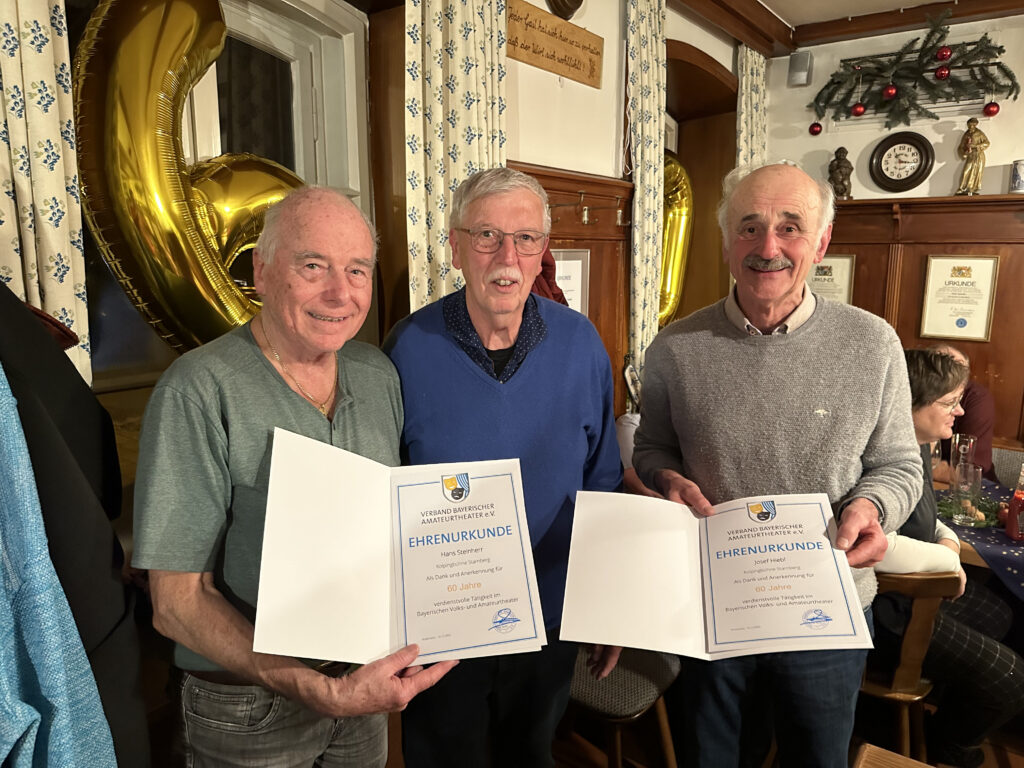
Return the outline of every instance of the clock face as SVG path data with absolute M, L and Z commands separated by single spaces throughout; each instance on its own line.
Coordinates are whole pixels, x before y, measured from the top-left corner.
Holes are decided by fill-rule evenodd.
M 913 175 L 921 165 L 922 157 L 920 150 L 915 146 L 905 143 L 900 143 L 890 148 L 882 155 L 880 169 L 887 178 L 895 180 L 905 179 Z
M 894 192 L 903 192 L 914 188 L 926 180 L 931 171 L 934 160 L 934 152 L 931 142 L 921 135 L 910 131 L 904 131 L 887 136 L 878 143 L 872 152 L 869 165 L 871 179 L 882 189 Z

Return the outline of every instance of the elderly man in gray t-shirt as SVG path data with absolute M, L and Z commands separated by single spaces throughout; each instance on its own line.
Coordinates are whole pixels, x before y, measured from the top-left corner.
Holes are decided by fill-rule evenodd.
M 181 357 L 163 374 L 148 402 L 141 435 L 135 499 L 135 567 L 149 570 L 155 628 L 175 641 L 174 658 L 181 700 L 180 743 L 188 766 L 339 766 L 384 768 L 387 756 L 386 712 L 402 710 L 417 693 L 434 684 L 453 664 L 445 661 L 426 670 L 407 668 L 419 653 L 413 645 L 360 668 L 253 652 L 253 637 L 273 433 L 277 426 L 390 465 L 398 465 L 403 412 L 396 369 L 379 349 L 354 340 L 371 304 L 376 238 L 365 217 L 344 195 L 332 189 L 304 187 L 270 209 L 253 257 L 255 285 L 264 307 L 252 321 Z M 380 514 L 378 510 L 356 509 L 350 515 Z M 338 608 L 325 603 L 324 613 Z
M 831 236 L 833 192 L 794 166 L 780 164 L 733 172 L 727 179 L 719 215 L 726 257 L 737 285 L 727 298 L 664 329 L 648 349 L 644 371 L 642 420 L 635 438 L 633 462 L 645 484 L 705 515 L 713 504 L 750 495 L 823 492 L 830 497 L 839 522 L 835 546 L 847 553 L 863 608 L 869 607 L 877 586 L 870 566 L 880 560 L 886 548 L 885 533 L 900 527 L 921 494 L 922 473 L 912 424 L 908 380 L 900 341 L 890 325 L 865 311 L 817 298 L 804 284 L 808 270 L 824 256 Z M 689 764 L 727 766 L 754 764 L 762 744 L 749 737 L 774 715 L 775 733 L 782 765 L 846 766 L 855 703 L 866 651 L 845 650 L 765 654 L 711 662 L 687 660 L 684 711 L 679 711 L 680 750 Z

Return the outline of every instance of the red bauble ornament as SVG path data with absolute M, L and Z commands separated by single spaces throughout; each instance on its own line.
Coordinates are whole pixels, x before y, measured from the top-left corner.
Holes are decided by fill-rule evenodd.
M 1000 107 L 998 103 L 993 101 L 986 104 L 983 108 L 983 113 L 987 116 L 992 117 L 998 114 Z
M 823 129 L 822 126 L 819 122 L 813 122 L 808 129 L 810 135 L 815 136 L 820 135 Z
M 944 65 L 938 67 L 935 71 L 935 75 L 936 79 L 941 80 L 945 80 L 949 78 L 951 71 L 949 67 Z
M 941 61 L 946 61 L 950 59 L 952 55 L 952 49 L 948 46 L 943 46 L 936 50 L 935 56 L 936 60 Z
M 865 105 L 861 102 L 857 102 L 851 106 L 850 110 L 850 114 L 855 117 L 861 116 L 865 113 L 866 109 Z
M 882 88 L 882 95 L 884 99 L 889 100 L 895 98 L 898 92 L 897 86 L 891 83 Z

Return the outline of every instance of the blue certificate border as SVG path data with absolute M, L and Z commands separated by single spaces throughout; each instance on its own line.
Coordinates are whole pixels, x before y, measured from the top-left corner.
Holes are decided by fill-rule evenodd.
M 511 486 L 511 491 L 515 512 L 515 524 L 521 545 L 523 574 L 526 578 L 530 616 L 533 634 L 528 636 L 473 645 L 448 648 L 420 654 L 420 658 L 460 651 L 531 640 L 538 637 L 534 607 L 534 599 L 527 574 L 526 553 L 520 519 L 520 502 L 516 495 L 516 489 L 511 473 L 496 473 L 498 474 L 473 476 L 470 480 L 477 480 L 497 478 L 507 478 Z M 401 583 L 403 645 L 408 643 L 408 625 L 406 600 L 404 556 L 402 521 L 402 507 L 401 493 L 404 488 L 428 485 L 441 485 L 440 480 L 417 483 L 397 484 L 397 509 L 399 556 Z
M 711 604 L 708 619 L 711 626 L 715 646 L 726 646 L 765 641 L 808 638 L 808 634 L 799 634 L 779 635 L 771 637 L 761 637 L 742 640 L 719 641 L 714 602 L 715 591 L 711 568 L 709 567 L 707 575 Z M 846 607 L 851 632 L 815 632 L 813 637 L 856 637 L 856 627 L 850 605 L 850 599 L 840 575 L 837 559 L 837 551 L 832 545 L 831 537 L 829 543 L 836 574 Z M 830 505 L 826 516 L 824 505 L 819 502 L 781 502 L 780 507 L 816 506 L 826 530 L 828 529 L 828 519 L 831 514 Z M 707 518 L 701 520 L 702 543 L 707 564 L 711 564 L 711 555 L 707 532 Z M 719 514 L 745 509 L 745 505 L 723 510 Z

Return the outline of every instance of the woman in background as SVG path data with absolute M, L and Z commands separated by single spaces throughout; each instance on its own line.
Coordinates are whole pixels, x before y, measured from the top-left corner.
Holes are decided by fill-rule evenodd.
M 1011 609 L 982 586 L 967 582 L 959 561 L 959 541 L 955 533 L 938 519 L 936 499 L 932 489 L 931 443 L 951 436 L 954 418 L 963 413 L 959 402 L 970 371 L 951 356 L 931 350 L 908 350 L 906 356 L 912 396 L 913 420 L 924 469 L 924 485 L 921 499 L 898 534 L 890 534 L 890 546 L 883 561 L 875 567 L 880 572 L 960 571 L 962 597 L 940 606 L 922 672 L 936 684 L 937 712 L 925 723 L 929 762 L 968 767 L 981 766 L 985 757 L 979 747 L 985 736 L 1024 708 L 1024 659 L 998 641 L 1007 633 L 1013 620 Z M 888 593 L 878 595 L 873 604 L 877 654 L 886 660 L 897 660 L 902 634 L 910 614 L 910 599 L 902 595 Z

